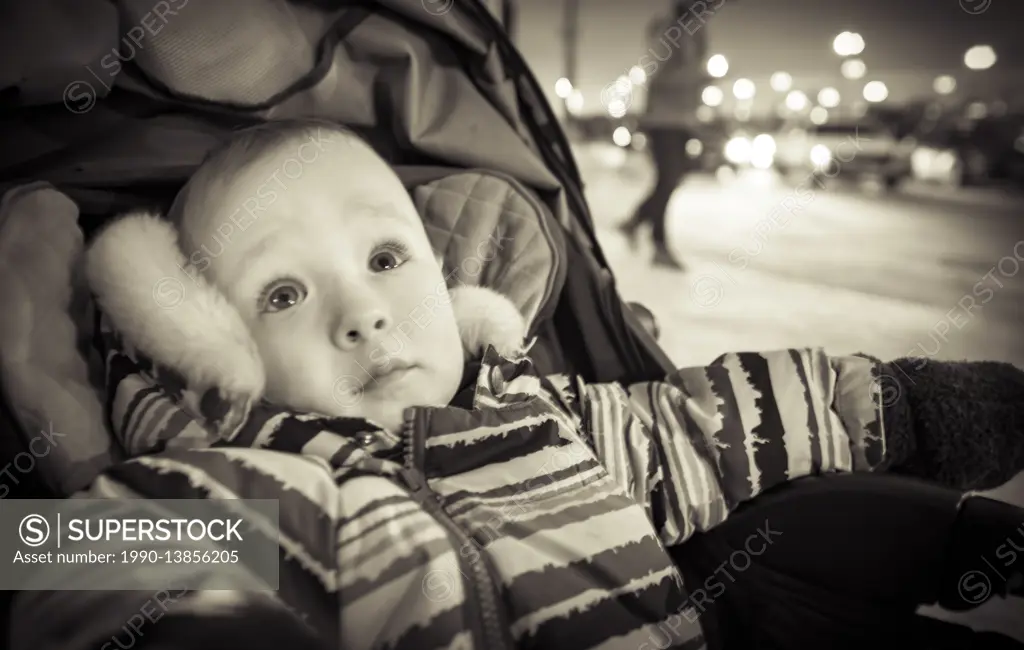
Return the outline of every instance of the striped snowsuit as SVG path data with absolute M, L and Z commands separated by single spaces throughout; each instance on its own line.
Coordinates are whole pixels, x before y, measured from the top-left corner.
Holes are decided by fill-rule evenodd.
M 706 367 L 684 368 L 663 381 L 628 386 L 589 383 L 565 376 L 538 377 L 529 359 L 504 360 L 489 348 L 474 383 L 448 407 L 409 409 L 401 437 L 366 428 L 364 421 L 298 415 L 258 404 L 234 441 L 202 441 L 202 423 L 178 406 L 181 393 L 157 386 L 153 371 L 126 352 L 108 352 L 113 423 L 119 437 L 135 450 L 165 448 L 110 469 L 85 495 L 93 497 L 135 496 L 169 498 L 280 498 L 280 599 L 339 648 L 471 648 L 491 650 L 503 648 L 703 648 L 700 614 L 664 548 L 721 523 L 735 505 L 791 478 L 835 471 L 871 471 L 886 453 L 872 361 L 858 357 L 832 358 L 815 349 L 724 355 Z M 105 616 L 112 635 L 139 606 L 132 592 L 80 591 L 61 595 L 27 594 L 15 616 L 35 631 L 60 629 L 88 611 L 96 630 Z M 76 650 L 94 639 L 54 644 Z

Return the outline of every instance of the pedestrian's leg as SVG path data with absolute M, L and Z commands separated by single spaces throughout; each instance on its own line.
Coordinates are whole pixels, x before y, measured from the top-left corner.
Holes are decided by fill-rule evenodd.
M 663 159 L 663 186 L 659 203 L 653 207 L 650 218 L 652 222 L 652 238 L 655 248 L 655 263 L 662 265 L 681 269 L 682 265 L 671 252 L 667 238 L 668 206 L 673 195 L 683 181 L 691 165 L 686 149 L 686 144 L 690 137 L 689 133 L 681 128 L 665 133 L 661 139 L 661 150 L 660 154 Z
M 694 606 L 708 617 L 709 640 L 720 639 L 719 648 L 757 647 L 794 649 L 807 647 L 894 648 L 917 646 L 914 636 L 921 630 L 916 611 L 921 604 L 955 605 L 964 566 L 974 566 L 981 550 L 991 543 L 990 555 L 1015 534 L 1024 543 L 1019 526 L 1024 519 L 1024 509 L 993 506 L 989 500 L 962 500 L 961 493 L 914 480 L 888 475 L 855 474 L 803 479 L 770 491 L 737 510 L 724 524 L 672 550 L 683 571 Z M 998 576 L 985 575 L 990 592 L 999 592 Z M 1005 637 L 976 637 L 977 646 Z M 1012 578 L 1004 570 L 1003 590 Z M 972 605 L 982 602 L 979 593 Z
M 670 133 L 662 129 L 650 129 L 647 134 L 649 144 L 648 149 L 654 173 L 654 184 L 631 218 L 620 226 L 620 231 L 627 237 L 632 247 L 636 248 L 638 231 L 644 226 L 656 224 L 664 207 L 668 200 L 666 196 L 667 187 L 666 178 L 666 160 L 665 156 L 667 149 L 663 145 L 663 138 Z

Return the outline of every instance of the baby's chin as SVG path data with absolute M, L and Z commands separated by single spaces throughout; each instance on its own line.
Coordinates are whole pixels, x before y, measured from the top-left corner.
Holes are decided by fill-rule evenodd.
M 343 390 L 321 391 L 316 395 L 279 394 L 274 395 L 274 391 L 267 391 L 266 400 L 297 413 L 310 413 L 331 417 L 361 419 L 393 433 L 400 433 L 404 426 L 408 409 L 412 407 L 442 407 L 450 403 L 457 389 L 457 384 L 448 387 L 449 382 L 434 377 L 426 382 L 417 381 L 404 386 L 387 389 L 375 389 L 351 391 Z

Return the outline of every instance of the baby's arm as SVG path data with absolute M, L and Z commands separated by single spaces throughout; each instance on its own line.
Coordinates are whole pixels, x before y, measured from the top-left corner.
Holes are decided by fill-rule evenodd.
M 911 475 L 963 490 L 989 489 L 1002 484 L 1024 469 L 1024 372 L 1008 364 L 991 362 L 944 362 L 905 358 L 887 363 L 862 355 L 830 357 L 819 349 L 793 349 L 759 353 L 729 353 L 706 366 L 680 369 L 663 381 L 631 385 L 577 383 L 572 388 L 585 433 L 611 474 L 640 502 L 647 504 L 664 542 L 673 545 L 722 521 L 734 507 L 776 485 L 797 478 L 831 472 L 890 471 Z
M 728 353 L 705 367 L 682 368 L 663 381 L 630 385 L 576 383 L 570 386 L 584 433 L 590 436 L 593 448 L 612 476 L 638 501 L 646 505 L 665 545 L 679 544 L 695 532 L 707 530 L 724 520 L 735 507 L 772 487 L 796 478 L 832 472 L 871 471 L 882 463 L 886 452 L 876 362 L 860 357 L 831 358 L 816 349 L 795 349 L 761 353 Z

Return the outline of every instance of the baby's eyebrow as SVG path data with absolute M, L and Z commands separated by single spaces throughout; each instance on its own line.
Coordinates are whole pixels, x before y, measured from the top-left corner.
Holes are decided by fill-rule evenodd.
M 241 261 L 240 277 L 244 278 L 265 258 L 268 252 L 274 247 L 277 242 L 278 230 L 274 229 L 266 234 L 255 242 L 245 251 Z
M 394 203 L 390 201 L 362 201 L 353 205 L 353 214 L 365 214 L 375 218 L 382 218 L 396 221 L 403 224 L 408 224 L 409 220 L 402 210 Z

